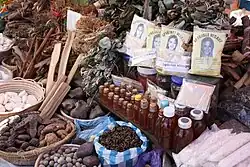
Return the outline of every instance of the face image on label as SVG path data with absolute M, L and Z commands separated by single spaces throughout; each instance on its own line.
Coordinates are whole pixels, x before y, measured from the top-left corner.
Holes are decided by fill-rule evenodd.
M 178 44 L 178 39 L 176 35 L 171 35 L 168 39 L 167 43 L 166 48 L 167 49 L 171 51 L 175 51 Z
M 148 31 L 147 35 L 148 33 L 147 39 L 146 48 L 150 49 L 154 49 L 158 50 L 160 48 L 161 40 L 161 28 L 156 26 L 152 27 L 150 27 L 149 26 Z

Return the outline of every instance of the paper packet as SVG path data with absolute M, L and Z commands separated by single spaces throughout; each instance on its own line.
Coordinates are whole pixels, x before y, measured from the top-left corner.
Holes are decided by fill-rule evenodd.
M 161 28 L 156 26 L 152 26 L 154 27 L 149 27 L 148 29 L 146 45 L 146 48 L 151 49 L 158 49 L 160 48 L 161 40 Z
M 221 57 L 225 42 L 226 42 L 226 32 L 224 31 L 207 30 L 201 29 L 197 27 L 194 27 L 193 42 L 192 60 L 191 64 L 191 68 L 189 72 L 191 74 L 206 76 L 221 77 L 220 73 L 221 69 Z
M 140 49 L 136 49 L 131 51 L 133 56 L 131 56 L 129 66 L 141 66 L 145 67 L 154 68 L 155 66 L 155 61 L 157 53 L 157 51 L 155 50 L 144 48 Z

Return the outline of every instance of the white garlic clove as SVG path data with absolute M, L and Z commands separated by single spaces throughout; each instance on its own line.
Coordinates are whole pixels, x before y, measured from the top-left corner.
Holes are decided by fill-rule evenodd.
M 5 104 L 5 109 L 9 111 L 12 111 L 14 108 L 14 104 L 10 102 L 9 102 Z
M 5 94 L 6 94 L 10 97 L 14 97 L 19 95 L 15 92 L 6 92 Z
M 9 102 L 10 96 L 9 98 L 8 94 L 5 93 L 4 96 L 4 100 L 3 104 L 5 105 Z
M 28 98 L 28 95 L 24 95 L 23 97 L 22 95 L 22 103 L 26 103 Z
M 5 112 L 6 111 L 5 107 L 1 104 L 0 105 L 0 112 Z
M 27 102 L 26 103 L 31 105 L 35 105 L 37 102 L 37 100 L 35 96 L 33 95 L 28 95 Z
M 16 103 L 13 103 L 13 107 L 16 108 L 23 108 L 24 106 L 24 104 L 20 102 Z
M 13 112 L 18 112 L 22 111 L 22 108 L 21 107 L 17 107 L 13 109 Z
M 27 95 L 26 96 L 29 94 L 24 90 L 22 91 L 17 95 L 20 97 Z
M 0 93 L 0 104 L 3 104 L 5 99 L 5 97 L 4 93 Z
M 11 102 L 16 103 L 21 103 L 22 100 L 21 97 L 17 96 L 13 97 L 10 99 Z
M 23 108 L 24 109 L 26 109 L 32 106 L 31 104 L 25 104 Z

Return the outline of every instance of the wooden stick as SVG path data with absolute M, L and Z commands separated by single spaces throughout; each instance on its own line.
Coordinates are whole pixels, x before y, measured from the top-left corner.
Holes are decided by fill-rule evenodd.
M 62 53 L 62 56 L 61 56 L 59 68 L 58 75 L 65 75 L 68 61 L 69 56 L 73 42 L 75 36 L 75 32 L 70 32 L 70 30 L 68 33 L 68 37 Z
M 66 83 L 62 82 L 64 83 L 61 83 L 52 97 L 51 97 L 46 105 L 42 111 L 41 110 L 40 116 L 44 119 L 50 119 L 54 114 L 58 107 L 61 103 L 64 98 L 67 94 L 70 89 L 70 86 Z
M 30 73 L 32 72 L 32 69 L 34 69 L 35 61 L 37 57 L 40 53 L 44 47 L 53 31 L 54 31 L 54 28 L 51 28 L 48 33 L 39 47 L 35 52 L 33 59 L 32 58 L 31 62 L 28 67 L 24 75 L 24 78 L 30 77 Z
M 248 72 L 246 72 L 241 79 L 234 84 L 234 87 L 237 89 L 241 88 L 244 84 L 246 80 L 247 80 L 249 76 Z
M 48 74 L 46 88 L 46 95 L 48 94 L 52 87 L 53 86 L 54 76 L 56 66 L 59 60 L 61 48 L 61 43 L 56 43 L 54 47 L 54 49 L 51 56 L 51 60 Z
M 74 64 L 69 73 L 66 83 L 70 84 L 70 83 L 74 76 L 76 72 L 81 61 L 83 56 L 80 54 L 77 58 Z
M 64 75 L 63 75 L 59 76 L 59 77 L 53 86 L 51 90 L 48 94 L 47 96 L 46 94 L 46 97 L 39 109 L 39 111 L 42 111 L 47 104 L 50 99 L 56 91 L 60 84 L 66 80 L 68 78 Z

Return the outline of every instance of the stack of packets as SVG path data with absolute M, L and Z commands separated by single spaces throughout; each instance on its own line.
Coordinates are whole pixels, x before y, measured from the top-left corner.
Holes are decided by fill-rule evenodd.
M 222 52 L 226 39 L 227 32 L 215 30 L 206 30 L 195 27 L 193 32 L 182 30 L 169 26 L 160 25 L 161 27 L 157 26 L 153 23 L 138 16 L 135 14 L 131 26 L 131 30 L 127 34 L 124 45 L 125 50 L 122 51 L 130 56 L 129 66 L 140 66 L 154 68 L 161 74 L 166 75 L 171 75 L 184 76 L 188 73 L 199 75 L 208 76 L 220 77 L 221 59 Z M 192 53 L 186 51 L 182 48 L 183 44 L 188 44 L 193 36 L 193 49 Z

